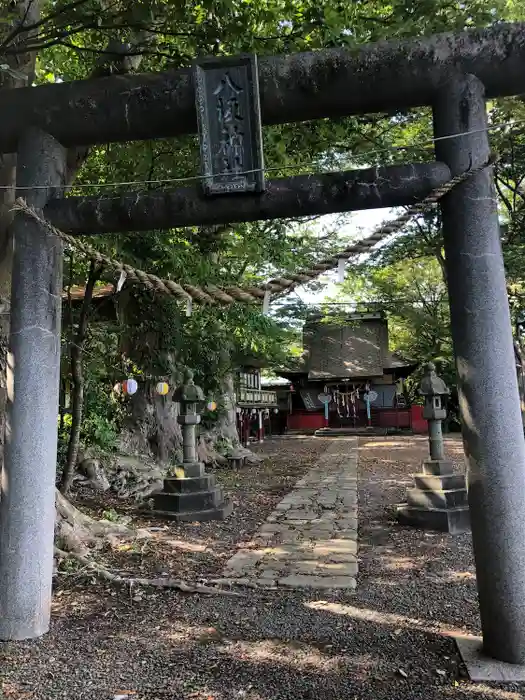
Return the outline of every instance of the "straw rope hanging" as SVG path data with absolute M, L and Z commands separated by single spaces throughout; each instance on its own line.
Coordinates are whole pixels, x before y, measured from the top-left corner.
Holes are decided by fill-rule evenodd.
M 353 243 L 331 256 L 314 263 L 309 267 L 287 276 L 273 278 L 263 285 L 243 287 L 235 286 L 218 287 L 214 285 L 199 286 L 179 283 L 172 280 L 162 278 L 107 256 L 79 239 L 61 231 L 41 216 L 21 198 L 16 199 L 13 209 L 35 220 L 49 231 L 88 259 L 104 265 L 123 275 L 131 282 L 141 284 L 151 290 L 171 295 L 180 300 L 202 304 L 231 304 L 237 301 L 245 303 L 262 302 L 267 306 L 271 294 L 290 292 L 297 286 L 311 281 L 325 272 L 338 266 L 340 261 L 368 252 L 387 237 L 398 232 L 415 217 L 430 210 L 439 200 L 468 179 L 496 163 L 496 157 L 491 156 L 488 161 L 457 176 L 433 191 L 421 201 L 407 208 L 403 214 L 394 220 L 381 225 L 371 234 L 365 238 Z

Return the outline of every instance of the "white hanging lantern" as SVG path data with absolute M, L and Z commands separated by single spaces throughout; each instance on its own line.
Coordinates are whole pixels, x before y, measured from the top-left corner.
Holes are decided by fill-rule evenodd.
M 137 381 L 132 378 L 128 378 L 122 383 L 122 387 L 123 393 L 128 395 L 132 395 L 137 392 L 138 386 Z

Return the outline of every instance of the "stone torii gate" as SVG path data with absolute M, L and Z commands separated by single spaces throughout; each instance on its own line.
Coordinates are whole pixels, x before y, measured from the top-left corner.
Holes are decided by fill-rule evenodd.
M 101 143 L 166 137 L 197 131 L 192 71 L 113 77 L 0 92 L 0 153 L 18 151 L 17 185 L 28 204 L 58 228 L 70 233 L 101 233 L 306 215 L 411 204 L 451 178 L 486 162 L 490 155 L 484 99 L 525 93 L 525 25 L 498 25 L 489 29 L 366 46 L 356 51 L 334 50 L 261 59 L 258 72 L 263 125 L 431 105 L 433 112 L 437 162 L 335 174 L 295 177 L 267 182 L 266 191 L 207 199 L 197 187 L 103 198 L 60 198 L 56 189 L 63 185 L 67 147 Z M 468 460 L 472 529 L 485 653 L 495 659 L 516 664 L 525 662 L 525 449 L 492 171 L 487 168 L 454 189 L 442 202 L 446 262 L 465 449 Z M 34 638 L 48 631 L 50 615 L 60 338 L 61 242 L 34 219 L 18 213 L 13 224 L 15 251 L 12 286 L 9 403 L 0 513 L 0 639 Z

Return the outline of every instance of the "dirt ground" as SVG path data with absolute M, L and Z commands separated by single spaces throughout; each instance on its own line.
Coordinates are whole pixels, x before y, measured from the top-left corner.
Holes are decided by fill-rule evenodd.
M 475 581 L 469 535 L 452 537 L 397 526 L 393 518 L 395 504 L 402 501 L 411 476 L 427 453 L 426 439 L 397 438 L 360 438 L 359 481 L 359 528 L 360 568 L 357 593 L 328 595 L 300 592 L 243 590 L 242 597 L 187 595 L 175 591 L 123 590 L 100 582 L 86 571 L 71 566 L 56 579 L 52 631 L 39 641 L 0 644 L 0 699 L 134 700 L 289 700 L 474 699 L 513 700 L 525 697 L 525 687 L 473 685 L 465 677 L 450 634 L 458 630 L 479 634 Z M 239 544 L 248 541 L 279 500 L 315 462 L 327 440 L 291 437 L 269 441 L 260 448 L 266 457 L 262 465 L 237 471 L 220 470 L 216 473 L 235 503 L 235 514 L 224 523 L 175 525 L 135 518 L 138 525 L 156 527 L 152 541 L 97 554 L 97 559 L 119 573 L 140 576 L 164 573 L 194 581 L 215 577 Z M 446 449 L 460 470 L 463 458 L 460 441 L 449 438 Z M 112 509 L 130 514 L 121 504 L 109 501 L 96 507 L 98 514 Z M 89 511 L 96 506 L 82 494 L 78 494 Z

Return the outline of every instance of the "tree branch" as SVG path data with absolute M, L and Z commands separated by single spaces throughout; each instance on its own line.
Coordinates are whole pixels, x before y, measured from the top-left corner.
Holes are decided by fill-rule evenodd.
M 241 598 L 242 594 L 235 591 L 200 584 L 193 584 L 177 579 L 166 579 L 162 578 L 152 579 L 128 577 L 123 577 L 110 571 L 106 568 L 98 564 L 82 554 L 77 552 L 68 552 L 55 548 L 55 556 L 59 559 L 74 559 L 88 569 L 108 582 L 126 587 L 130 589 L 134 587 L 151 587 L 163 589 L 176 589 L 186 593 L 198 593 L 210 595 L 221 595 Z
M 72 421 L 66 461 L 62 475 L 60 486 L 60 491 L 66 496 L 71 486 L 75 473 L 80 442 L 80 434 L 83 414 L 84 392 L 84 380 L 82 364 L 83 358 L 83 351 L 87 333 L 89 313 L 95 285 L 102 271 L 103 267 L 91 261 L 82 303 L 77 333 L 71 345 L 70 355 L 71 359 L 71 370 L 73 382 L 72 403 L 71 413 Z
M 58 10 L 49 14 L 45 17 L 29 25 L 25 25 L 29 12 L 30 6 L 33 0 L 31 0 L 23 18 L 19 24 L 17 24 L 0 45 L 0 53 L 7 53 L 6 49 L 13 40 L 20 34 L 31 32 L 37 29 L 67 12 L 87 2 L 89 0 L 75 0 L 69 4 Z

